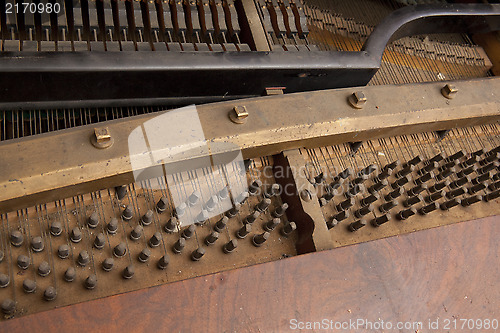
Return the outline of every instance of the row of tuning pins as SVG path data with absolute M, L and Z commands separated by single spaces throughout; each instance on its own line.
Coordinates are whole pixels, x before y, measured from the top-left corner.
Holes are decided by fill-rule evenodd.
M 324 175 L 320 174 L 311 181 L 316 184 L 323 184 L 326 193 L 319 200 L 321 206 L 325 205 L 344 190 L 343 186 L 348 189 L 344 192 L 345 200 L 336 205 L 337 214 L 327 223 L 330 229 L 350 216 L 349 210 L 355 203 L 354 197 L 358 194 L 368 191 L 368 195 L 359 200 L 361 208 L 355 211 L 353 215 L 360 219 L 348 226 L 351 231 L 356 231 L 368 223 L 363 217 L 376 210 L 372 204 L 381 198 L 386 202 L 377 208 L 384 215 L 374 218 L 369 222 L 374 226 L 379 226 L 387 222 L 392 218 L 388 212 L 399 204 L 397 199 L 406 192 L 407 199 L 400 201 L 405 208 L 397 213 L 395 217 L 400 220 L 405 220 L 417 213 L 425 215 L 438 209 L 447 210 L 459 205 L 466 207 L 481 201 L 489 202 L 499 197 L 500 181 L 499 170 L 500 146 L 488 151 L 484 149 L 468 154 L 462 150 L 447 157 L 441 153 L 427 160 L 419 155 L 403 164 L 398 160 L 384 166 L 371 178 L 374 184 L 365 188 L 364 183 L 374 171 L 378 170 L 378 165 L 370 165 L 353 176 L 353 170 L 348 168 L 334 177 L 332 183 L 326 184 Z M 389 188 L 389 192 L 384 195 L 379 194 L 384 188 Z M 404 185 L 413 183 L 411 188 L 405 190 Z M 434 185 L 427 185 L 430 180 L 436 181 Z M 389 176 L 395 177 L 395 181 L 389 182 Z M 414 208 L 417 203 L 422 203 L 422 207 Z M 443 197 L 445 202 L 437 203 Z M 428 195 L 422 195 L 423 191 L 427 191 Z M 349 181 L 350 175 L 353 179 Z

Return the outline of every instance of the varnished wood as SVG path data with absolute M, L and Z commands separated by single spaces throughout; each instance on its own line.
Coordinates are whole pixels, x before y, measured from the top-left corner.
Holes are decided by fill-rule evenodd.
M 182 331 L 201 332 L 255 332 L 288 331 L 290 319 L 295 318 L 302 321 L 329 319 L 336 321 L 363 318 L 373 321 L 423 321 L 425 333 L 428 320 L 462 318 L 500 319 L 500 292 L 499 245 L 500 220 L 498 216 L 418 232 L 273 262 L 206 276 L 57 309 L 4 322 L 0 326 L 2 332 L 43 330 L 50 331 L 121 332 L 125 331 L 172 332 Z

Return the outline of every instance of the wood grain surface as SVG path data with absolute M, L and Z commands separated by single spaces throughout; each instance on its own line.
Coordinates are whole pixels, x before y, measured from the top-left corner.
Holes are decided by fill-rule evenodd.
M 432 332 L 442 332 L 445 319 L 500 319 L 500 282 L 499 255 L 500 216 L 496 216 L 437 228 L 317 253 L 308 254 L 222 273 L 214 274 L 70 306 L 0 323 L 0 332 L 62 331 L 109 332 L 147 331 L 152 332 L 264 332 L 291 331 L 290 320 L 345 322 L 351 320 L 365 319 L 374 323 L 382 320 L 387 323 L 422 321 L 423 326 L 417 332 L 429 332 L 428 322 L 439 320 L 439 329 Z M 401 329 L 392 331 L 414 332 L 418 329 Z M 365 331 L 351 328 L 342 331 Z M 464 333 L 470 330 L 449 330 Z M 383 331 L 372 329 L 367 331 Z

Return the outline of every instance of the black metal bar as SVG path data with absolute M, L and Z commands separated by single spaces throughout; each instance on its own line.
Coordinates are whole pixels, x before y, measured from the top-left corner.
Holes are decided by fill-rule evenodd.
M 285 87 L 287 92 L 297 92 L 365 85 L 373 76 L 380 66 L 383 51 L 390 40 L 416 34 L 433 32 L 488 31 L 500 29 L 500 5 L 470 4 L 409 6 L 394 12 L 375 29 L 361 52 L 180 52 L 118 52 L 114 53 L 100 52 L 4 52 L 0 53 L 0 109 L 49 107 L 54 108 L 64 108 L 70 103 L 73 107 L 109 105 L 113 101 L 128 100 L 133 105 L 135 100 L 140 104 L 149 99 L 152 104 L 164 104 L 165 100 L 177 105 L 176 98 L 197 103 L 220 100 L 233 96 L 253 96 L 262 95 L 267 87 Z

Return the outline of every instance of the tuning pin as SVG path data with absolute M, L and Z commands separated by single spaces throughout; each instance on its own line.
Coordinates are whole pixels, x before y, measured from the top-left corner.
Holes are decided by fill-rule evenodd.
M 285 212 L 288 208 L 289 207 L 287 203 L 283 203 L 282 205 L 276 208 L 276 209 L 271 215 L 276 218 L 279 218 L 283 216 Z
M 385 214 L 381 216 L 373 219 L 372 218 L 371 223 L 374 227 L 378 227 L 381 225 L 387 222 L 391 219 L 391 216 L 389 214 Z
M 259 247 L 263 245 L 266 241 L 269 238 L 270 234 L 269 232 L 263 232 L 265 233 L 254 235 L 253 239 L 252 237 L 252 242 L 254 246 Z
M 77 259 L 78 264 L 82 266 L 86 266 L 90 261 L 90 257 L 88 252 L 85 250 L 84 250 L 80 252 Z
M 23 244 L 24 238 L 23 234 L 19 231 L 17 230 L 15 230 L 11 232 L 10 237 L 11 244 L 14 246 L 19 247 Z
M 446 197 L 449 199 L 452 199 L 456 197 L 464 194 L 467 193 L 467 189 L 463 188 L 458 188 L 458 189 L 451 191 L 450 191 L 446 193 Z
M 177 242 L 173 245 L 173 252 L 177 254 L 181 253 L 185 246 L 186 242 L 185 238 L 181 237 L 180 237 Z
M 70 233 L 70 240 L 74 243 L 78 243 L 80 242 L 82 238 L 82 234 L 79 228 L 77 227 L 76 227 L 72 229 Z
M 61 223 L 57 221 L 52 223 L 49 229 L 51 235 L 56 236 L 57 236 L 61 235 L 62 231 L 62 225 Z
M 386 195 L 384 197 L 385 201 L 390 201 L 394 199 L 399 197 L 400 196 L 404 193 L 404 189 L 400 187 L 401 188 L 397 188 L 390 192 Z
M 35 236 L 31 241 L 31 247 L 34 252 L 39 252 L 43 251 L 44 247 L 44 243 L 42 237 L 38 236 Z
M 492 175 L 492 173 L 491 172 L 487 172 L 471 180 L 471 183 L 474 185 L 476 185 L 484 182 L 490 179 Z
M 99 218 L 97 212 L 93 212 L 90 216 L 87 221 L 87 226 L 88 224 L 89 228 L 96 228 L 98 226 L 99 222 Z
M 347 199 L 339 203 L 336 207 L 337 211 L 341 211 L 346 210 L 352 206 L 354 205 L 355 201 L 353 198 L 347 198 Z
M 268 190 L 264 192 L 264 196 L 267 198 L 270 198 L 279 194 L 281 187 L 280 189 L 280 185 L 275 183 L 276 184 L 272 184 L 270 188 L 268 188 Z
M 388 211 L 396 206 L 397 206 L 398 202 L 394 200 L 395 201 L 388 201 L 388 202 L 384 204 L 379 207 L 379 211 L 382 213 L 387 213 Z
M 424 199 L 426 203 L 431 203 L 435 201 L 440 199 L 445 196 L 445 192 L 443 191 L 439 191 L 425 197 Z
M 139 261 L 144 263 L 148 261 L 151 255 L 151 250 L 149 248 L 145 248 L 139 253 L 138 258 Z
M 348 210 L 344 210 L 333 216 L 333 220 L 334 219 L 338 222 L 340 222 L 348 218 L 349 218 L 350 214 Z
M 40 276 L 44 277 L 49 275 L 51 271 L 49 263 L 46 261 L 42 261 L 38 267 L 37 271 Z
M 458 179 L 458 180 L 451 182 L 449 186 L 450 186 L 451 189 L 456 189 L 462 186 L 471 181 L 471 178 L 467 176 L 463 177 Z
M 141 225 L 137 225 L 131 232 L 130 235 L 130 239 L 136 241 L 140 239 L 143 233 L 143 228 Z
M 111 271 L 114 265 L 114 259 L 112 258 L 106 258 L 102 263 L 102 269 L 107 272 Z
M 432 186 L 428 188 L 429 192 L 433 193 L 436 192 L 440 191 L 443 189 L 451 183 L 449 180 L 446 180 L 438 183 L 436 183 Z
M 338 177 L 345 180 L 346 179 L 350 176 L 352 175 L 352 169 L 348 167 L 349 168 L 347 168 L 338 174 Z
M 207 211 L 203 209 L 195 218 L 195 224 L 197 225 L 201 225 L 205 224 L 207 220 L 208 220 L 210 216 L 208 212 Z
M 260 216 L 260 212 L 258 211 L 256 211 L 246 217 L 244 221 L 245 224 L 250 224 L 256 221 L 256 219 Z
M 465 169 L 463 169 L 456 174 L 457 176 L 457 177 L 461 178 L 469 175 L 477 170 L 477 166 L 473 165 Z
M 431 171 L 414 180 L 415 185 L 419 185 L 424 183 L 430 180 L 434 177 L 434 173 Z
M 257 195 L 259 192 L 261 185 L 262 187 L 262 182 L 258 179 L 257 179 L 250 184 L 248 188 L 248 193 L 253 196 Z
M 91 290 L 95 288 L 97 284 L 97 276 L 94 274 L 90 274 L 86 279 L 84 283 L 85 288 Z
M 259 202 L 255 208 L 258 211 L 262 213 L 263 212 L 265 212 L 270 205 L 271 204 L 271 200 L 268 198 L 266 198 Z
M 126 196 L 127 192 L 127 186 L 125 185 L 121 185 L 123 186 L 119 186 L 115 187 L 115 190 L 118 200 L 121 200 Z
M 43 297 L 46 301 L 50 301 L 54 300 L 57 296 L 57 294 L 56 289 L 52 286 L 50 286 L 46 288 L 44 292 Z
M 166 209 L 168 205 L 168 201 L 167 198 L 163 197 L 161 197 L 157 203 L 156 205 L 156 209 L 158 213 L 163 213 Z
M 170 219 L 169 220 L 164 226 L 164 228 L 165 232 L 169 233 L 173 233 L 174 232 L 176 228 L 178 223 L 178 219 L 175 216 Z
M 500 196 L 500 190 L 496 190 L 496 191 L 489 193 L 488 194 L 483 196 L 483 201 L 488 202 L 497 198 Z
M 113 235 L 114 233 L 115 235 L 118 229 L 118 220 L 116 218 L 112 218 L 108 224 L 107 224 L 106 228 L 108 233 Z
M 113 252 L 113 254 L 117 257 L 121 257 L 125 255 L 127 251 L 126 243 L 122 242 L 120 243 L 114 247 Z
M 129 265 L 124 269 L 122 274 L 123 278 L 127 279 L 131 279 L 134 275 L 135 273 L 135 269 L 133 265 Z
M 30 258 L 25 255 L 19 255 L 17 259 L 17 264 L 21 269 L 25 270 L 29 267 L 30 263 Z
M 465 152 L 462 150 L 461 150 L 456 153 L 446 158 L 445 157 L 445 162 L 448 162 L 455 161 L 465 156 Z
M 483 196 L 481 195 L 474 195 L 462 200 L 461 199 L 461 204 L 463 207 L 467 207 L 475 203 L 479 202 L 483 200 Z
M 498 182 L 493 183 L 488 186 L 488 190 L 493 191 L 494 191 L 500 188 L 500 181 L 496 181 Z
M 191 259 L 194 261 L 198 261 L 203 257 L 206 252 L 206 250 L 204 248 L 200 247 L 191 253 Z
M 375 193 L 360 200 L 360 202 L 362 206 L 366 206 L 376 201 L 380 198 L 380 195 L 377 193 Z
M 481 159 L 477 156 L 472 155 L 471 157 L 463 162 L 458 164 L 461 169 L 465 169 L 468 168 L 473 165 Z
M 410 181 L 410 177 L 408 176 L 401 176 L 403 177 L 399 178 L 391 184 L 391 187 L 394 189 L 396 189 L 402 186 Z
M 244 226 L 239 229 L 236 233 L 236 236 L 241 239 L 245 238 L 251 231 L 251 224 L 245 224 Z
M 354 232 L 360 229 L 366 225 L 366 221 L 364 220 L 359 220 L 354 222 L 350 224 L 349 223 L 348 229 L 352 232 Z
M 281 228 L 281 233 L 283 236 L 287 236 L 291 234 L 297 227 L 295 222 L 290 222 L 286 224 Z
M 384 179 L 384 180 L 381 181 L 374 184 L 370 187 L 368 189 L 369 192 L 373 194 L 383 189 L 384 187 L 388 185 L 388 181 Z
M 148 210 L 141 218 L 141 221 L 140 221 L 143 226 L 148 226 L 152 223 L 153 219 L 153 212 L 152 210 Z
M 188 197 L 187 201 L 187 205 L 189 206 L 193 206 L 196 205 L 199 201 L 201 197 L 201 193 L 199 191 L 195 191 Z
M 239 203 L 235 203 L 233 207 L 225 213 L 228 218 L 232 218 L 235 217 L 238 213 L 241 207 L 241 204 Z
M 188 239 L 192 237 L 194 235 L 196 228 L 193 224 L 188 227 L 184 229 L 181 235 L 184 239 Z
M 500 159 L 500 153 L 497 152 L 497 153 L 492 154 L 485 158 L 479 161 L 479 164 L 482 166 L 488 165 L 487 164 L 495 161 Z
M 238 244 L 236 239 L 233 239 L 231 240 L 223 246 L 223 249 L 224 253 L 228 254 L 234 252 L 234 251 L 237 247 Z
M 347 198 L 353 197 L 359 193 L 361 193 L 366 188 L 361 184 L 357 184 L 346 191 L 345 196 Z
M 14 313 L 16 308 L 16 304 L 13 300 L 9 299 L 4 299 L 6 300 L 3 300 L 0 306 L 3 313 L 7 315 L 10 315 Z
M 386 165 L 382 168 L 382 171 L 386 171 L 391 170 L 391 172 L 397 168 L 402 163 L 398 160 L 396 160 Z
M 123 210 L 122 215 L 123 220 L 127 221 L 131 219 L 132 219 L 133 215 L 132 207 L 128 206 Z
M 481 148 L 481 149 L 477 151 L 472 153 L 471 155 L 475 156 L 479 156 L 478 157 L 482 155 L 487 153 L 487 152 L 486 148 Z
M 76 271 L 74 267 L 70 267 L 65 271 L 64 276 L 64 280 L 67 282 L 73 282 L 76 277 Z
M 439 164 L 437 162 L 433 162 L 416 171 L 418 176 L 422 176 L 437 168 L 438 168 Z
M 10 279 L 8 275 L 1 273 L 0 274 L 0 288 L 4 288 L 8 286 L 10 282 Z
M 67 244 L 63 244 L 58 247 L 57 255 L 58 253 L 59 258 L 64 259 L 68 258 L 70 253 L 70 248 Z
M 491 171 L 499 166 L 500 166 L 500 162 L 495 161 L 495 162 L 490 163 L 485 166 L 484 166 L 481 168 L 477 169 L 477 173 L 480 174 L 485 174 Z
M 411 165 L 407 165 L 395 174 L 396 178 L 400 178 L 409 175 L 415 168 L 415 166 Z
M 174 216 L 178 218 L 182 217 L 185 214 L 187 207 L 186 203 L 180 203 L 175 209 L 175 211 Z
M 423 197 L 421 195 L 418 195 L 411 197 L 403 201 L 403 206 L 408 208 L 409 207 L 422 201 L 423 201 Z
M 481 183 L 474 185 L 468 188 L 467 191 L 469 194 L 473 195 L 482 190 L 486 188 L 486 187 L 485 183 Z
M 36 283 L 35 281 L 30 279 L 27 279 L 23 281 L 23 288 L 24 292 L 28 293 L 32 293 L 35 292 L 36 288 Z
M 209 212 L 211 212 L 216 208 L 219 201 L 219 199 L 217 195 L 214 195 L 209 198 L 210 199 L 206 202 L 205 206 L 205 210 Z
M 429 204 L 418 209 L 418 213 L 422 215 L 426 215 L 431 212 L 439 208 L 440 205 L 436 202 L 433 202 Z
M 357 218 L 360 218 L 372 212 L 373 210 L 373 205 L 370 205 L 363 207 L 359 209 L 354 212 L 354 216 Z
M 415 196 L 419 194 L 429 187 L 425 184 L 421 184 L 414 187 L 407 191 L 407 195 L 411 197 L 411 196 Z
M 314 177 L 315 182 L 316 184 L 320 184 L 324 182 L 325 181 L 325 177 L 323 172 L 320 173 L 320 174 Z
M 393 169 L 387 168 L 389 169 L 384 170 L 381 172 L 375 177 L 374 176 L 374 181 L 377 183 L 379 183 L 391 176 L 393 172 Z
M 230 219 L 226 216 L 223 216 L 214 226 L 214 230 L 219 233 L 223 231 L 226 227 L 229 220 Z
M 450 168 L 443 171 L 436 176 L 435 177 L 436 181 L 440 181 L 445 179 L 446 178 L 450 176 L 455 172 L 454 168 Z
M 369 178 L 368 175 L 362 174 L 360 175 L 351 181 L 350 187 L 354 186 L 355 185 L 363 183 L 363 182 Z
M 96 249 L 100 249 L 104 248 L 106 239 L 104 234 L 102 233 L 98 233 L 100 234 L 97 234 L 94 240 L 94 246 Z
M 216 231 L 212 231 L 205 239 L 205 244 L 208 246 L 212 245 L 217 241 L 219 237 L 219 233 Z
M 439 153 L 433 157 L 426 162 L 426 164 L 427 164 L 435 162 L 439 162 L 443 160 L 444 159 L 444 155 L 443 153 Z
M 151 237 L 148 242 L 148 245 L 151 247 L 155 247 L 159 246 L 162 240 L 162 236 L 160 232 L 155 232 Z
M 240 194 L 236 197 L 235 202 L 238 203 L 242 204 L 247 200 L 249 196 L 248 192 L 244 192 Z
M 371 164 L 361 170 L 359 173 L 360 174 L 370 175 L 372 173 L 378 170 L 378 166 L 374 164 Z
M 402 210 L 396 215 L 397 219 L 402 220 L 402 221 L 407 219 L 412 216 L 416 214 L 417 210 L 413 207 L 409 208 L 404 210 Z
M 227 187 L 222 188 L 217 194 L 219 200 L 221 200 L 221 201 L 229 198 L 229 191 Z
M 166 253 L 165 255 L 161 257 L 157 264 L 157 267 L 160 269 L 166 269 L 169 263 L 170 259 L 168 255 Z
M 267 231 L 271 232 L 273 230 L 280 224 L 281 220 L 278 218 L 273 218 L 273 219 L 266 223 L 263 228 L 266 232 Z
M 460 205 L 461 201 L 460 199 L 456 198 L 449 200 L 439 205 L 442 210 L 449 210 L 449 209 L 458 205 Z

